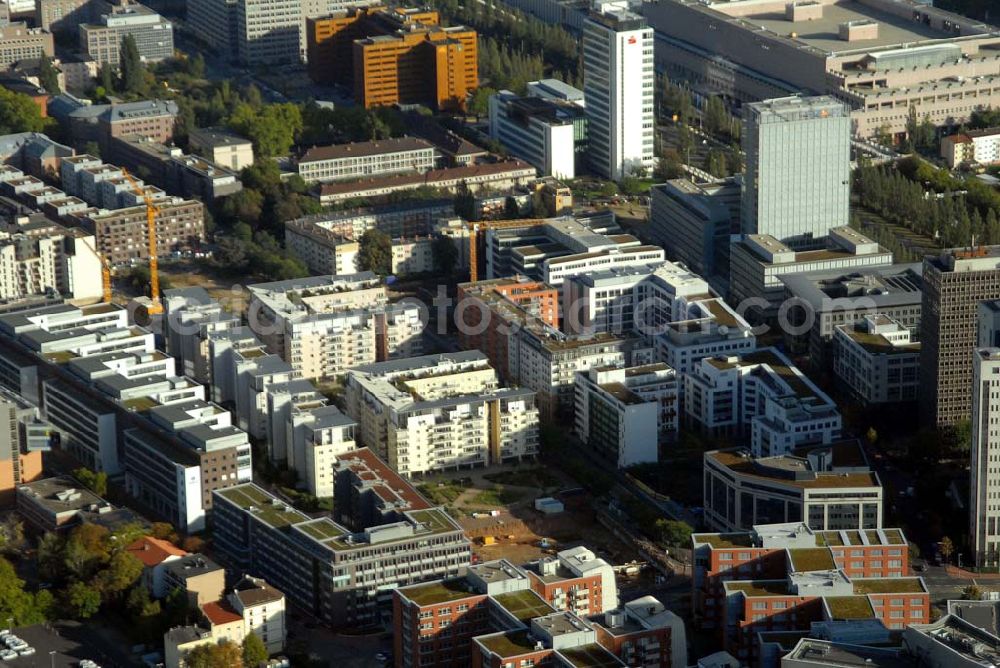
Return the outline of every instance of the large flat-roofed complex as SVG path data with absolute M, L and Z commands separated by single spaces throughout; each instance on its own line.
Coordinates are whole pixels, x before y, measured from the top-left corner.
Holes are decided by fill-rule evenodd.
M 471 563 L 470 543 L 457 523 L 443 510 L 432 506 L 407 482 L 367 450 L 359 450 L 340 457 L 340 466 L 356 466 L 355 460 L 365 460 L 368 471 L 363 482 L 354 475 L 336 478 L 336 521 L 327 516 L 311 519 L 252 483 L 216 491 L 213 539 L 217 548 L 229 565 L 265 578 L 286 593 L 290 601 L 327 623 L 360 627 L 387 621 L 394 588 L 422 581 L 458 576 Z M 378 485 L 379 490 L 368 494 L 365 489 Z M 372 520 L 356 522 L 354 518 Z
M 882 127 L 895 135 L 905 134 L 911 106 L 920 118 L 926 116 L 936 125 L 955 125 L 968 120 L 972 111 L 1000 103 L 1000 58 L 997 53 L 1000 37 L 994 27 L 911 0 L 821 0 L 789 3 L 784 0 L 750 0 L 742 2 L 671 0 L 644 5 L 644 12 L 657 35 L 657 60 L 676 75 L 685 76 L 740 102 L 765 99 L 793 91 L 832 95 L 849 104 L 854 133 L 869 137 Z
M 877 474 L 869 466 L 863 450 L 857 441 L 847 440 L 824 445 L 803 446 L 780 456 L 755 458 L 745 450 L 716 450 L 704 454 L 704 500 L 706 525 L 720 531 L 744 531 L 763 523 L 803 522 L 814 530 L 843 530 L 876 529 L 882 527 L 883 507 L 883 491 Z
M 384 362 L 355 368 L 348 371 L 346 397 L 349 414 L 359 423 L 358 437 L 362 444 L 375 449 L 401 474 L 408 475 L 454 468 L 491 465 L 533 457 L 538 453 L 538 410 L 535 405 L 535 393 L 529 389 L 503 388 L 486 355 L 478 350 Z
M 833 341 L 833 364 L 835 373 L 854 395 L 866 404 L 912 401 L 917 399 L 919 373 L 920 344 L 911 341 L 911 332 L 899 322 L 883 314 L 867 315 L 853 324 L 840 325 L 836 328 Z
M 154 62 L 173 56 L 173 28 L 170 22 L 142 5 L 130 3 L 119 7 L 113 7 L 106 13 L 101 15 L 98 22 L 81 24 L 79 28 L 80 42 L 88 56 L 101 64 L 117 65 L 120 61 L 120 49 L 123 39 L 130 35 L 135 41 L 139 54 L 143 61 Z

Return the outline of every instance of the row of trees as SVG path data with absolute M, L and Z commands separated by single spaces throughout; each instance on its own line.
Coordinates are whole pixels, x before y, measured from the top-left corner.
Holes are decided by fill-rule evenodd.
M 479 36 L 479 71 L 482 79 L 489 82 L 491 89 L 508 89 L 520 94 L 525 92 L 527 82 L 544 78 L 546 60 L 540 51 L 515 45 L 505 39 L 486 36 Z
M 257 668 L 268 659 L 268 653 L 262 640 L 255 633 L 250 633 L 245 638 L 241 646 L 228 640 L 199 646 L 187 653 L 184 662 L 188 668 Z

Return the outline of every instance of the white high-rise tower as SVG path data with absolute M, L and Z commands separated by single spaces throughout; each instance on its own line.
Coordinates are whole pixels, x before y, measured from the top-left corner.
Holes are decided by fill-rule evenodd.
M 588 134 L 590 165 L 595 172 L 607 178 L 620 180 L 637 169 L 652 169 L 654 162 L 654 101 L 653 32 L 643 17 L 629 10 L 626 2 L 596 2 L 584 26 L 583 44 L 584 52 L 584 88 L 588 121 Z
M 973 563 L 979 567 L 1000 567 L 1000 348 L 977 348 L 974 352 L 971 423 L 970 520 L 970 541 L 973 552 Z

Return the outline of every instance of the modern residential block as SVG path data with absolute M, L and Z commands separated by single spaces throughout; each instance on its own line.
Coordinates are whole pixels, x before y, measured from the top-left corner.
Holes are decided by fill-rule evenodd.
M 584 108 L 576 104 L 559 102 L 539 97 L 520 97 L 505 89 L 491 96 L 489 104 L 490 137 L 499 142 L 513 154 L 527 161 L 536 167 L 542 175 L 549 175 L 561 179 L 571 179 L 584 169 L 587 151 L 587 120 Z
M 659 445 L 676 440 L 678 428 L 679 396 L 680 382 L 675 371 L 662 362 L 649 365 L 619 368 L 592 368 L 585 372 L 578 372 L 576 378 L 575 430 L 582 441 L 621 468 L 643 463 L 656 463 L 659 458 Z
M 352 368 L 347 374 L 346 389 L 347 411 L 357 422 L 359 443 L 376 451 L 399 473 L 406 476 L 456 468 L 492 465 L 534 457 L 538 451 L 538 412 L 531 389 L 501 388 L 497 374 L 482 351 L 463 352 L 403 359 Z

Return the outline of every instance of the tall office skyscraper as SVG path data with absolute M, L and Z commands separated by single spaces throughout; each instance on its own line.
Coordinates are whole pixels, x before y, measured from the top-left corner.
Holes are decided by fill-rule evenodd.
M 1000 299 L 1000 245 L 969 250 L 953 249 L 924 259 L 922 282 L 920 380 L 921 415 L 936 426 L 952 426 L 970 417 L 973 352 L 977 346 L 979 304 L 984 301 Z
M 746 234 L 770 234 L 795 249 L 821 245 L 829 229 L 849 224 L 851 120 L 846 106 L 829 96 L 780 98 L 744 105 L 742 144 L 747 159 L 742 202 L 742 231 Z
M 977 348 L 973 357 L 971 468 L 970 473 L 970 541 L 973 552 L 973 563 L 980 567 L 995 567 L 1000 565 L 1000 488 L 1000 422 L 1000 349 L 993 347 Z
M 584 87 L 588 125 L 589 156 L 592 169 L 605 178 L 620 180 L 636 168 L 651 169 L 654 163 L 654 133 L 653 92 L 654 86 L 653 33 L 643 17 L 630 11 L 626 2 L 595 3 L 592 11 L 584 25 L 583 43 L 584 53 Z

